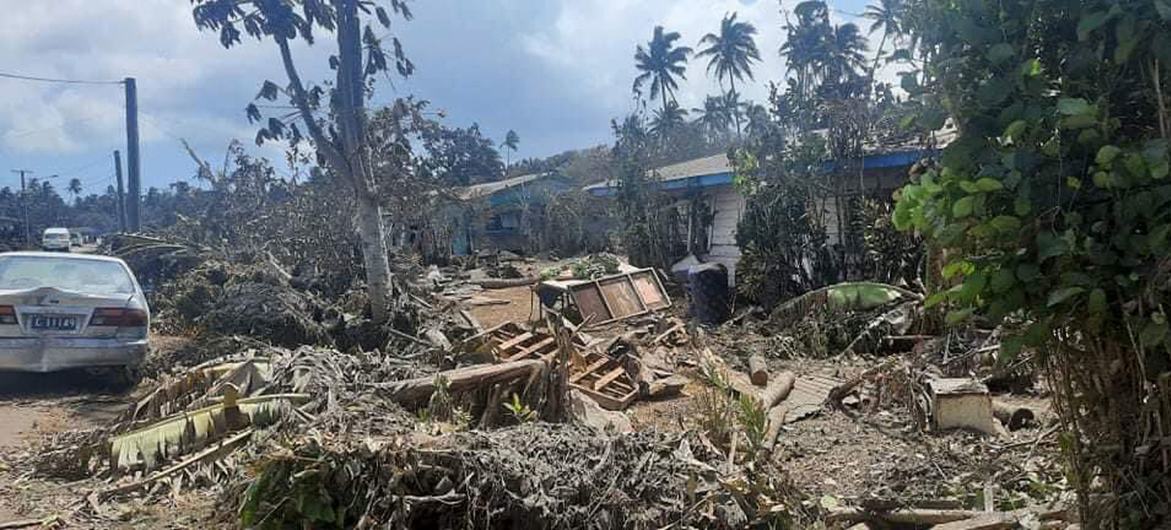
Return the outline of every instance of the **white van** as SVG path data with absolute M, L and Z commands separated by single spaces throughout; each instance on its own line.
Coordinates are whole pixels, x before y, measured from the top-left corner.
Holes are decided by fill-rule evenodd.
M 42 248 L 47 251 L 69 251 L 71 247 L 71 238 L 70 233 L 67 228 L 53 227 L 45 230 L 42 237 Z

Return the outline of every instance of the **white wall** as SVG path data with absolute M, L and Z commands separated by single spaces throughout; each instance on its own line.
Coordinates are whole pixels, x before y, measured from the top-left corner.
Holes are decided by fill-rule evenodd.
M 734 284 L 736 266 L 741 254 L 735 238 L 737 226 L 742 216 L 745 205 L 744 197 L 730 185 L 717 187 L 705 192 L 705 197 L 713 207 L 713 219 L 709 245 L 709 254 L 702 257 L 705 262 L 713 261 L 723 264 L 728 269 L 730 283 Z

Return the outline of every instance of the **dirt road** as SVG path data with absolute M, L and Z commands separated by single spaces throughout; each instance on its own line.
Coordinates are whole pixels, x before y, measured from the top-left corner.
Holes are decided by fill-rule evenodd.
M 0 373 L 0 453 L 21 451 L 29 441 L 52 432 L 93 427 L 110 421 L 122 413 L 130 399 L 128 391 L 114 389 L 108 380 L 78 371 L 46 374 Z M 9 495 L 0 495 L 0 522 L 43 515 L 28 513 L 21 507 L 13 504 Z

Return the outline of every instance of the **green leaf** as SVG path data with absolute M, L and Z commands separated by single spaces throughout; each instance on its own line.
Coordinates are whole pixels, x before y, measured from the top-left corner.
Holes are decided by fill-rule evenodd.
M 1067 116 L 1090 115 L 1095 114 L 1095 108 L 1084 99 L 1080 98 L 1062 98 L 1058 100 L 1057 107 L 1058 112 Z
M 1088 38 L 1089 34 L 1101 27 L 1108 19 L 1109 14 L 1106 12 L 1096 12 L 1083 15 L 1079 21 L 1077 29 L 1077 33 L 1079 41 L 1083 41 Z
M 989 192 L 1002 190 L 1004 188 L 1003 183 L 996 179 L 988 177 L 983 177 L 976 181 L 975 185 L 978 191 L 985 192 Z
M 1113 185 L 1114 181 L 1112 174 L 1104 171 L 1099 171 L 1094 173 L 1092 180 L 1096 187 L 1104 189 L 1110 188 Z
M 989 61 L 996 65 L 1000 65 L 1012 57 L 1015 53 L 1013 47 L 1007 43 L 1002 43 L 994 45 L 990 48 L 986 55 Z
M 1068 245 L 1065 240 L 1059 238 L 1051 232 L 1040 232 L 1037 236 L 1038 260 L 1042 262 L 1050 258 L 1064 254 L 1068 251 Z
M 1029 263 L 1025 263 L 1017 266 L 1016 273 L 1018 279 L 1025 283 L 1030 283 L 1041 277 L 1040 268 L 1035 264 Z
M 1160 160 L 1150 165 L 1149 170 L 1153 179 L 1160 180 L 1166 177 L 1171 171 L 1171 164 L 1166 160 Z
M 1061 120 L 1061 126 L 1066 129 L 1076 130 L 1080 129 L 1084 129 L 1096 126 L 1098 122 L 1097 118 L 1091 114 L 1079 114 L 1069 116 Z
M 972 268 L 971 263 L 961 260 L 951 262 L 945 265 L 942 270 L 941 273 L 944 279 L 950 279 L 960 274 L 967 274 Z
M 1050 293 L 1047 303 L 1048 307 L 1054 307 L 1085 291 L 1084 287 L 1067 287 L 1058 289 Z
M 992 219 L 989 223 L 996 231 L 1009 235 L 1019 233 L 1021 226 L 1021 222 L 1019 218 L 1013 216 L 1001 215 Z
M 955 202 L 952 209 L 953 216 L 958 219 L 966 218 L 972 214 L 974 207 L 975 197 L 971 196 L 966 196 Z
M 1157 346 L 1164 341 L 1168 331 L 1168 323 L 1165 321 L 1161 322 L 1155 321 L 1149 321 L 1140 332 L 1139 337 L 1141 344 L 1147 347 Z
M 910 94 L 917 94 L 919 91 L 919 85 L 917 81 L 917 77 L 912 73 L 906 73 L 901 75 L 900 84 L 901 88 Z
M 1070 176 L 1066 178 L 1066 186 L 1074 190 L 1080 190 L 1082 186 L 1082 182 L 1079 178 Z
M 1121 149 L 1112 145 L 1107 145 L 1100 148 L 1095 158 L 1096 163 L 1099 165 L 1107 165 L 1114 161 L 1121 152 Z
M 946 291 L 935 293 L 927 297 L 924 302 L 924 308 L 929 309 L 936 306 L 941 303 L 947 300 L 948 294 Z
M 1096 288 L 1090 292 L 1088 303 L 1088 308 L 1091 313 L 1095 315 L 1100 315 L 1105 314 L 1107 307 L 1107 300 L 1105 291 L 1101 288 Z
M 1016 120 L 1009 125 L 1004 131 L 1003 136 L 1015 140 L 1024 132 L 1027 126 L 1027 122 L 1024 120 Z
M 945 317 L 945 322 L 949 325 L 954 326 L 969 319 L 974 312 L 973 308 L 962 309 L 948 312 Z
M 1030 201 L 1022 197 L 1017 197 L 1014 201 L 1014 213 L 1018 216 L 1025 216 L 1029 214 L 1032 210 L 1032 206 Z
M 1011 269 L 1003 268 L 996 271 L 992 276 L 990 284 L 991 289 L 996 293 L 1003 293 L 1012 287 L 1016 282 L 1015 276 Z

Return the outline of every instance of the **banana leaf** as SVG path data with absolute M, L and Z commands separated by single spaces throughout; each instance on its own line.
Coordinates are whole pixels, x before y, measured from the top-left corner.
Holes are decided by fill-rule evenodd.
M 806 317 L 815 311 L 826 308 L 832 311 L 863 311 L 882 306 L 897 300 L 922 300 L 922 295 L 897 286 L 873 282 L 845 282 L 814 290 L 789 300 L 776 307 L 771 314 L 770 321 L 782 327 L 787 327 Z
M 259 428 L 270 425 L 291 412 L 294 406 L 308 401 L 311 397 L 306 394 L 279 394 L 237 399 L 233 396 L 227 396 L 221 402 L 189 412 L 182 412 L 139 429 L 110 438 L 109 443 L 111 468 L 121 471 L 139 469 L 152 470 L 161 463 L 203 448 L 233 432 L 249 426 Z

